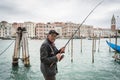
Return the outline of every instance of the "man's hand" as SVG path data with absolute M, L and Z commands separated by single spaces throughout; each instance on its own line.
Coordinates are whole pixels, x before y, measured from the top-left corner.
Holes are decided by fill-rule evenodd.
M 59 62 L 60 61 L 64 58 L 64 57 L 65 56 L 60 53 L 59 52 L 56 56 Z
M 60 60 L 62 55 L 61 55 L 59 52 L 56 56 L 59 62 L 59 60 Z
M 60 49 L 60 53 L 65 53 L 65 47 L 63 47 Z

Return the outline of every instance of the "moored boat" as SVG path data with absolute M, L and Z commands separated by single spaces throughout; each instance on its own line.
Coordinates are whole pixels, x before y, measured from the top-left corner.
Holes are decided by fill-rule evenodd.
M 106 39 L 106 41 L 109 46 L 110 47 L 119 53 L 120 53 L 120 46 L 107 41 Z

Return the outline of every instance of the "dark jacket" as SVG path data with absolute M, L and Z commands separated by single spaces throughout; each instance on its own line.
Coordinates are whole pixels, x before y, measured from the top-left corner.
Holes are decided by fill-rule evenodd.
M 47 39 L 46 39 L 41 46 L 40 50 L 40 54 L 41 66 L 41 71 L 43 74 L 44 75 L 49 76 L 56 75 L 57 71 L 58 73 L 57 66 L 57 60 L 58 62 L 56 55 L 59 51 L 60 52 L 56 47 L 52 45 L 50 41 Z M 50 66 L 52 63 L 53 65 L 50 67 Z

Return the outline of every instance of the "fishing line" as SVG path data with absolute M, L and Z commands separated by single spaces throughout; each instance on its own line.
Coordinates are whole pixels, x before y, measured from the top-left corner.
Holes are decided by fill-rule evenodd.
M 0 53 L 0 56 L 12 45 L 14 41 L 12 41 L 9 46 Z
M 104 0 L 103 0 L 97 4 L 90 12 L 85 18 L 77 29 L 76 31 L 75 29 L 75 31 L 67 42 L 64 47 L 66 47 L 70 41 L 74 36 L 83 24 L 86 20 L 93 12 L 98 6 L 102 4 Z M 65 56 L 63 55 L 62 55 L 63 57 Z
M 67 45 L 77 32 L 86 20 L 92 13 L 98 6 L 102 4 L 104 0 L 100 2 L 90 11 L 90 12 L 85 18 L 80 25 L 75 31 L 72 35 L 68 41 L 65 45 L 64 47 L 68 46 Z

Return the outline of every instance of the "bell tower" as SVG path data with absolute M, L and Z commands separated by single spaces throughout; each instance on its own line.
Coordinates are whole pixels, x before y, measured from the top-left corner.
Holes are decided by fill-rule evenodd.
M 111 30 L 114 31 L 116 30 L 116 20 L 114 16 L 114 13 L 111 20 Z

